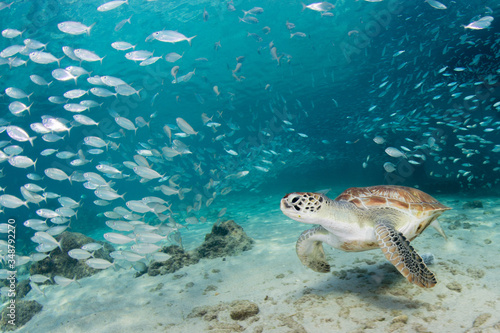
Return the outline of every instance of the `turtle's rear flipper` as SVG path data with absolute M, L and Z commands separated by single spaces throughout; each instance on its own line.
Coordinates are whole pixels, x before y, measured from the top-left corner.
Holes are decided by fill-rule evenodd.
M 407 280 L 421 287 L 428 288 L 435 286 L 437 282 L 434 275 L 427 267 L 418 253 L 413 248 L 403 234 L 399 232 L 390 224 L 382 222 L 377 223 L 375 230 L 379 246 L 387 259 L 390 261 Z
M 296 252 L 303 265 L 317 272 L 326 273 L 330 271 L 330 266 L 326 260 L 325 254 L 323 249 L 322 242 L 325 241 L 329 233 L 322 227 L 320 226 L 315 228 L 304 231 L 300 236 L 296 244 Z

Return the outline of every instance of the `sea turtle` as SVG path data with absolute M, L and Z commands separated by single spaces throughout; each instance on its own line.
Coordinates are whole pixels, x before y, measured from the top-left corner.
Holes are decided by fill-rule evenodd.
M 349 188 L 333 200 L 320 193 L 305 193 L 301 192 L 289 193 L 282 198 L 280 206 L 285 215 L 297 221 L 310 224 L 318 224 L 319 226 L 305 231 L 301 234 L 296 244 L 297 255 L 304 265 L 318 272 L 330 272 L 330 266 L 326 260 L 322 242 L 343 251 L 356 252 L 380 248 L 386 257 L 407 280 L 421 287 L 431 288 L 437 283 L 434 274 L 429 270 L 421 257 L 409 243 L 431 224 L 446 238 L 436 219 L 446 210 L 451 209 L 424 192 L 410 187 L 382 185 L 372 187 Z

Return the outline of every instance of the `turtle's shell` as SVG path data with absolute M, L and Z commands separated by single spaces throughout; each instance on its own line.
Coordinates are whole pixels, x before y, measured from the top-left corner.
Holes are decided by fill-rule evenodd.
M 364 187 L 358 188 L 354 187 L 346 190 L 338 196 L 335 200 L 343 200 L 348 201 L 354 204 L 359 208 L 364 209 L 371 209 L 375 208 L 388 207 L 407 211 L 416 217 L 421 217 L 425 215 L 431 216 L 436 213 L 440 214 L 443 211 L 452 209 L 442 204 L 431 196 L 417 189 L 403 186 L 383 185 L 378 186 Z

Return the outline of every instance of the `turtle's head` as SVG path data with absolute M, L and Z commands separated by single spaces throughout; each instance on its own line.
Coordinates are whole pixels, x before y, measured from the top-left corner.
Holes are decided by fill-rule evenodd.
M 286 195 L 281 199 L 280 208 L 285 215 L 297 221 L 312 224 L 316 224 L 318 219 L 318 212 L 320 212 L 328 199 L 323 194 L 306 192 L 294 192 Z

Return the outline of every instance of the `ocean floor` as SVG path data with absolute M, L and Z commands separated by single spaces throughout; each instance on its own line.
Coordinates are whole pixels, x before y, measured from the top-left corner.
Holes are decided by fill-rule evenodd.
M 317 273 L 303 266 L 295 255 L 295 242 L 302 231 L 311 227 L 291 220 L 284 216 L 279 209 L 280 196 L 269 196 L 249 206 L 247 201 L 237 197 L 227 208 L 232 217 L 256 241 L 252 249 L 237 256 L 215 259 L 203 259 L 199 263 L 166 275 L 134 277 L 135 271 L 122 269 L 117 270 L 109 269 L 79 281 L 81 286 L 74 284 L 64 287 L 54 285 L 42 286 L 45 296 L 32 290 L 25 299 L 34 299 L 43 305 L 43 310 L 17 332 L 109 332 L 384 332 L 500 332 L 500 198 L 483 197 L 475 198 L 435 195 L 437 199 L 454 209 L 441 215 L 440 222 L 448 237 L 448 242 L 431 227 L 411 243 L 420 254 L 433 253 L 436 261 L 429 267 L 437 275 L 438 283 L 433 289 L 422 289 L 406 281 L 384 257 L 381 251 L 375 250 L 357 253 L 348 253 L 325 247 L 333 272 L 325 274 Z M 186 248 L 191 249 L 198 245 L 211 228 L 209 224 L 184 234 Z M 463 208 L 464 203 L 480 199 L 484 208 Z M 337 193 L 332 191 L 329 196 L 335 197 Z

